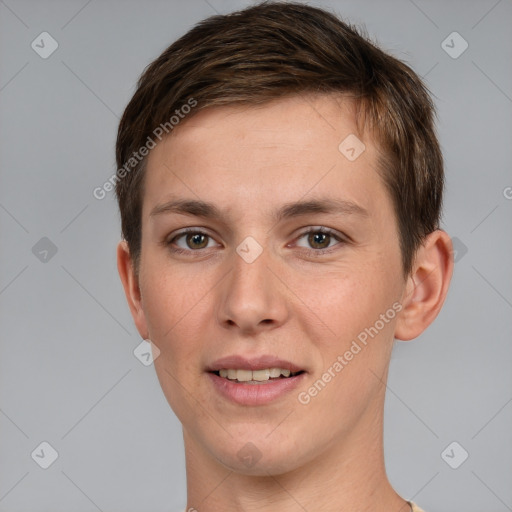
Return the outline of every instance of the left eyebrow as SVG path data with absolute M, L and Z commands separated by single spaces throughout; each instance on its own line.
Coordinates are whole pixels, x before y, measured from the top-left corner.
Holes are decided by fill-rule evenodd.
M 347 200 L 326 198 L 316 200 L 302 201 L 287 203 L 281 207 L 278 211 L 274 213 L 274 220 L 277 222 L 287 219 L 304 215 L 319 214 L 330 214 L 357 215 L 363 217 L 369 217 L 368 211 L 356 203 Z
M 285 204 L 275 211 L 272 216 L 275 222 L 306 215 L 317 214 L 332 214 L 355 215 L 362 217 L 369 217 L 368 211 L 356 203 L 347 200 L 326 198 L 312 200 L 292 202 Z M 150 217 L 166 213 L 174 213 L 200 217 L 208 219 L 222 219 L 222 212 L 218 207 L 211 203 L 199 200 L 187 199 L 182 199 L 178 200 L 172 200 L 160 205 L 155 206 L 150 213 Z

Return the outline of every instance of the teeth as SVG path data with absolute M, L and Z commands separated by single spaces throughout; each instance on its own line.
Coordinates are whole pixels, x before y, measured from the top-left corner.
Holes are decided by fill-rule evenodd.
M 238 381 L 246 382 L 252 380 L 252 373 L 254 373 L 250 370 L 242 370 L 238 369 L 240 370 L 236 370 L 236 377 Z
M 270 376 L 270 369 L 264 369 L 262 370 L 252 371 L 252 380 L 259 381 L 264 381 L 269 380 Z
M 282 375 L 285 377 L 289 377 L 291 373 L 290 369 L 272 368 L 267 369 L 257 370 L 254 371 L 239 369 L 220 369 L 219 372 L 220 377 L 227 378 L 230 380 L 237 380 L 241 382 L 258 381 L 267 381 L 271 378 L 278 378 Z

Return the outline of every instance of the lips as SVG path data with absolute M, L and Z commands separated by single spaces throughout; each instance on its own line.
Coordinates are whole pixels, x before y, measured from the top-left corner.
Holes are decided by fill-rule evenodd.
M 251 358 L 236 355 L 232 355 L 217 360 L 207 366 L 206 371 L 214 390 L 226 399 L 239 405 L 250 406 L 259 406 L 271 403 L 283 397 L 283 399 L 303 381 L 307 373 L 305 369 L 290 361 L 267 355 Z
M 276 368 L 288 370 L 292 373 L 302 372 L 307 370 L 287 360 L 276 358 L 275 356 L 265 355 L 252 358 L 248 358 L 237 355 L 232 355 L 217 360 L 206 367 L 206 372 L 218 372 L 222 369 L 251 370 L 252 371 L 263 370 L 272 368 Z

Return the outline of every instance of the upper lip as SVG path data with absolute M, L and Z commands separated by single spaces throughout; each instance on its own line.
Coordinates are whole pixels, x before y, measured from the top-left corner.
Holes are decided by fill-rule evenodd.
M 211 372 L 219 371 L 221 369 L 233 369 L 250 370 L 255 371 L 270 368 L 276 368 L 287 369 L 293 372 L 305 371 L 303 367 L 298 366 L 292 362 L 269 355 L 263 355 L 249 358 L 239 355 L 231 355 L 218 359 L 206 367 L 206 371 Z

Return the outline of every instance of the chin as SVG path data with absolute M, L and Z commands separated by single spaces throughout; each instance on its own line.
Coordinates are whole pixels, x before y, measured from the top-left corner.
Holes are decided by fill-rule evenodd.
M 301 465 L 296 462 L 285 458 L 276 457 L 274 454 L 271 458 L 262 456 L 258 461 L 241 461 L 239 458 L 237 453 L 230 456 L 223 455 L 223 459 L 220 459 L 224 466 L 235 473 L 250 476 L 263 477 L 276 476 L 288 473 L 296 469 Z
M 215 449 L 211 451 L 215 456 L 226 468 L 239 474 L 265 477 L 287 473 L 296 469 L 306 462 L 306 456 L 298 451 L 299 443 L 295 442 L 292 436 L 277 437 L 271 440 L 266 432 L 257 436 L 243 436 L 230 438 L 227 445 L 215 444 Z

